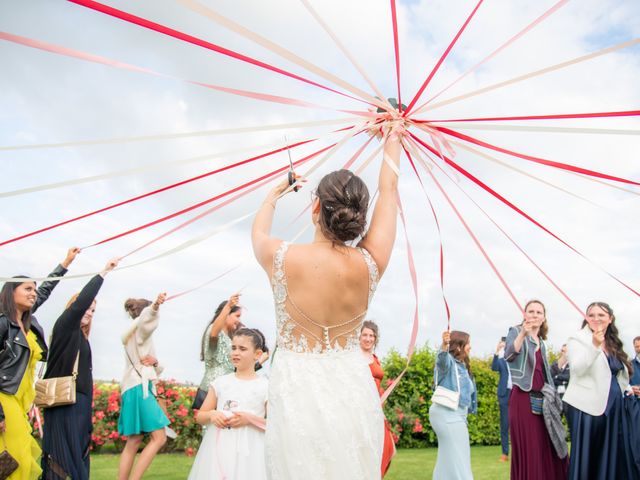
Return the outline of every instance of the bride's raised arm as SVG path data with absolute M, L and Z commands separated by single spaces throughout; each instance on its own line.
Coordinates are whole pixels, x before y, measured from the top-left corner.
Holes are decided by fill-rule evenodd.
M 255 257 L 268 274 L 271 271 L 273 260 L 276 250 L 281 243 L 280 239 L 271 236 L 271 229 L 277 201 L 289 187 L 288 178 L 284 180 L 270 191 L 258 210 L 252 226 L 252 244 Z
M 379 195 L 373 212 L 369 229 L 359 246 L 365 248 L 373 257 L 377 265 L 380 277 L 384 272 L 389 262 L 396 235 L 397 211 L 397 199 L 398 177 L 400 154 L 401 149 L 400 136 L 393 129 L 385 139 L 384 156 L 380 170 L 378 186 Z M 395 170 L 390 166 L 388 162 L 395 166 Z

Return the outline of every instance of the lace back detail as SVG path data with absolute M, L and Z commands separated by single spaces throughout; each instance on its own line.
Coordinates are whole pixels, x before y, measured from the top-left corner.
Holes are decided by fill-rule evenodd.
M 358 347 L 359 339 L 358 333 L 367 311 L 362 312 L 346 322 L 330 326 L 322 325 L 316 322 L 303 312 L 289 296 L 285 268 L 285 256 L 290 244 L 284 241 L 278 249 L 274 257 L 273 275 L 271 280 L 276 310 L 276 317 L 278 336 L 277 342 L 278 348 L 303 353 L 319 353 L 331 351 L 351 350 Z M 378 271 L 377 266 L 368 251 L 362 248 L 358 248 L 367 266 L 369 279 L 367 309 L 371 301 L 378 282 Z M 320 335 L 291 318 L 286 308 L 287 299 L 297 314 L 312 326 L 320 330 Z M 343 347 L 338 340 L 342 338 L 346 339 Z M 312 348 L 309 343 L 311 338 L 315 342 Z M 332 335 L 333 330 L 339 331 Z

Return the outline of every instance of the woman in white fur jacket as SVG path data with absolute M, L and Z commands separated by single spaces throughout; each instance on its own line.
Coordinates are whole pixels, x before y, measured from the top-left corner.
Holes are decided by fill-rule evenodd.
M 629 388 L 630 362 L 619 338 L 613 311 L 607 303 L 595 302 L 588 306 L 581 330 L 569 337 L 567 344 L 571 374 L 570 381 L 563 399 L 569 406 L 568 417 L 572 441 L 571 446 L 569 480 L 604 480 L 640 478 L 633 460 L 632 449 L 638 447 L 633 445 L 627 426 L 622 424 L 626 421 L 624 397 Z

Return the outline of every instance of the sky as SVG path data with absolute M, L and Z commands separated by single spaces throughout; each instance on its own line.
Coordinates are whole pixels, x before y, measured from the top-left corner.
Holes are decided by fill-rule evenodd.
M 365 110 L 366 104 L 67 2 L 1 0 L 0 31 L 98 55 L 161 73 L 164 77 L 83 61 L 0 40 L 0 147 L 2 220 L 0 234 L 3 241 L 285 145 L 285 139 L 320 139 L 291 151 L 294 161 L 345 136 L 332 130 L 353 124 L 352 115 L 338 110 Z M 627 352 L 632 353 L 632 338 L 640 333 L 640 299 L 605 272 L 640 290 L 638 187 L 611 182 L 598 183 L 575 174 L 483 149 L 493 160 L 453 144 L 456 161 L 585 256 L 580 256 L 448 167 L 432 171 L 521 304 L 534 297 L 547 305 L 551 347 L 558 348 L 581 323 L 581 315 L 469 199 L 478 203 L 581 309 L 597 299 L 611 303 Z M 271 183 L 123 259 L 121 266 L 142 262 L 196 238 L 207 238 L 173 254 L 109 274 L 100 293 L 91 336 L 95 378 L 119 379 L 125 363 L 120 338 L 129 321 L 122 307 L 128 297 L 154 298 L 159 292 L 181 293 L 236 268 L 215 282 L 164 304 L 154 340 L 166 377 L 198 383 L 204 370 L 198 356 L 201 333 L 220 301 L 241 290 L 244 324 L 261 329 L 272 344 L 275 340 L 274 307 L 268 279 L 253 257 L 250 242 L 251 216 L 271 187 Z M 429 119 L 637 110 L 640 103 L 640 49 L 638 45 L 421 113 L 415 117 Z M 636 1 L 572 0 L 441 95 L 437 101 L 449 99 L 629 40 L 640 37 L 640 4 Z M 280 153 L 0 247 L 1 275 L 46 276 L 71 246 L 85 247 L 192 205 L 288 164 L 286 153 Z M 451 309 L 451 327 L 471 333 L 473 354 L 482 358 L 492 353 L 498 340 L 522 315 L 438 188 L 422 170 L 423 182 L 439 218 L 444 254 L 445 293 Z M 591 128 L 598 132 L 459 129 L 500 147 L 640 181 L 640 122 L 637 117 L 595 119 L 516 122 L 518 126 Z M 370 86 L 300 1 L 202 2 L 218 12 L 373 96 Z M 409 102 L 477 3 L 469 1 L 397 1 L 402 103 Z M 355 0 L 313 2 L 314 8 L 386 97 L 398 97 L 390 3 Z M 439 274 L 439 235 L 429 204 L 409 164 L 402 159 L 400 190 L 418 277 L 419 345 L 436 344 L 447 325 Z M 483 3 L 420 99 L 428 100 L 554 5 L 554 1 L 496 0 Z M 334 85 L 172 0 L 107 1 L 113 6 L 340 90 Z M 391 261 L 367 315 L 380 324 L 379 354 L 407 349 L 415 305 L 401 223 Z M 280 201 L 274 223 L 274 235 L 291 240 L 311 221 L 307 212 L 298 219 L 321 175 L 342 166 L 365 141 L 361 135 L 350 140 L 309 177 L 309 187 Z M 125 255 L 203 211 L 204 207 L 116 240 L 83 250 L 68 275 L 98 272 L 110 257 Z M 37 316 L 48 333 L 70 296 L 86 283 L 88 277 L 62 281 Z M 311 108 L 261 101 L 212 90 L 189 81 L 297 98 L 324 108 Z M 171 138 L 171 134 L 282 125 L 273 129 Z M 374 192 L 380 155 L 361 174 Z M 291 124 L 342 119 L 345 123 L 309 126 Z M 356 168 L 377 148 L 375 139 L 355 164 Z M 16 191 L 60 182 L 64 185 L 27 193 Z M 137 136 L 156 136 L 146 141 L 124 141 Z M 309 227 L 297 241 L 310 241 Z M 66 147 L 41 146 L 71 141 Z M 85 146 L 76 142 L 102 140 Z M 108 178 L 85 181 L 100 174 Z

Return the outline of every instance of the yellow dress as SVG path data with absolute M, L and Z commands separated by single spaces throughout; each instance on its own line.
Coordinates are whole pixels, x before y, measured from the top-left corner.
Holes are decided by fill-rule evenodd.
M 0 435 L 0 451 L 7 450 L 19 464 L 18 469 L 6 480 L 36 480 L 42 472 L 39 462 L 41 450 L 37 442 L 32 435 L 32 429 L 27 416 L 35 397 L 34 381 L 36 364 L 41 359 L 42 350 L 38 344 L 34 333 L 30 330 L 27 335 L 27 341 L 31 352 L 29 362 L 23 378 L 15 395 L 7 394 L 0 392 L 0 402 L 4 410 L 6 430 L 4 434 Z

